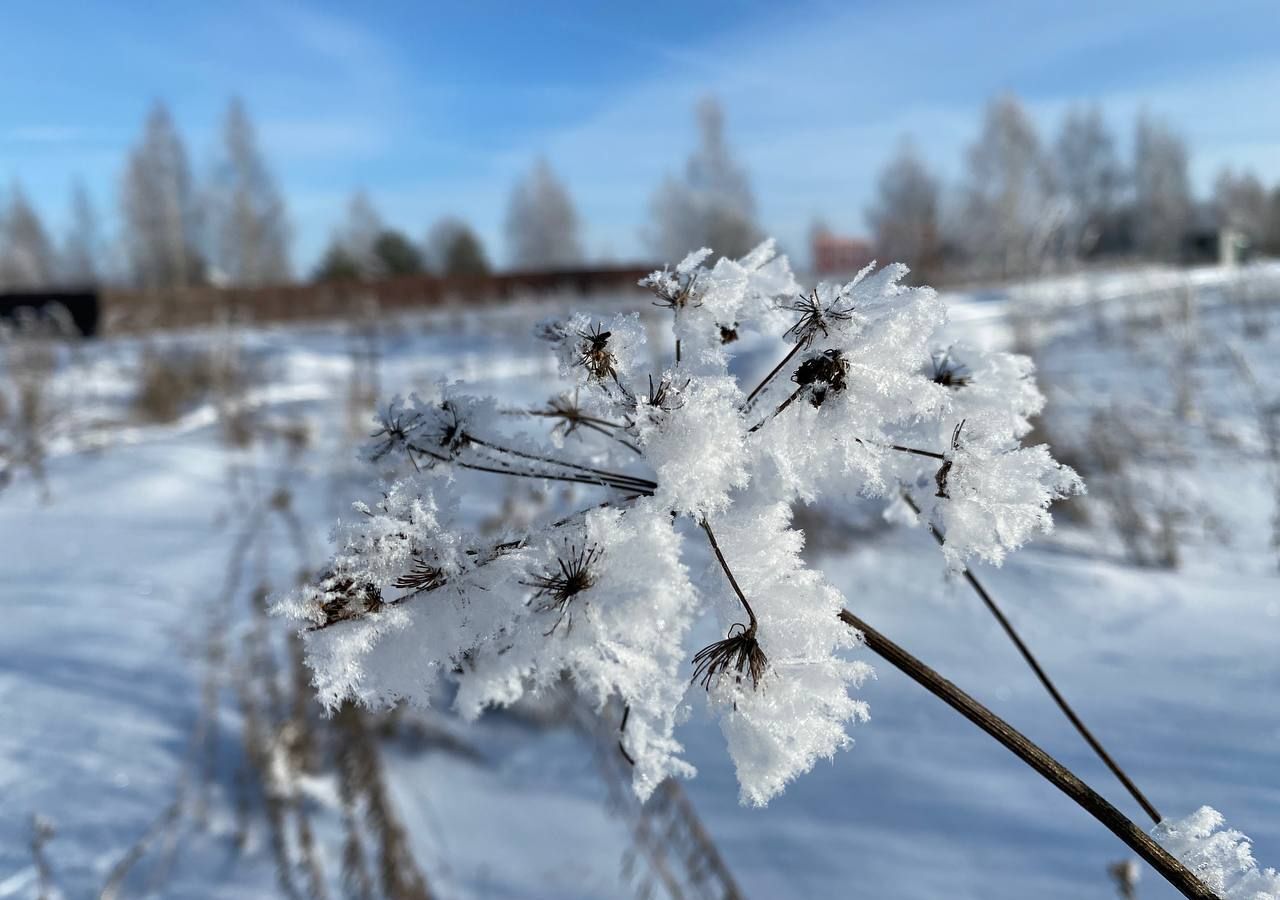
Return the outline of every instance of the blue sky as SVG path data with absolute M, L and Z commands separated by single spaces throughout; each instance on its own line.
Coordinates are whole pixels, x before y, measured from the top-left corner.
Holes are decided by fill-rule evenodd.
M 764 225 L 798 251 L 811 221 L 819 216 L 841 231 L 860 232 L 878 167 L 908 133 L 944 178 L 959 178 L 963 148 L 975 135 L 982 104 L 996 92 L 1015 91 L 1047 131 L 1073 101 L 1100 101 L 1127 150 L 1132 118 L 1143 107 L 1172 123 L 1191 143 L 1194 181 L 1203 190 L 1224 163 L 1253 168 L 1269 182 L 1280 181 L 1280 13 L 1274 0 L 1257 2 L 881 3 L 796 2 L 640 3 L 247 2 L 21 3 L 0 1 L 0 185 L 18 178 L 55 231 L 64 220 L 72 178 L 83 177 L 108 225 L 113 223 L 124 158 L 152 101 L 162 97 L 174 112 L 198 173 L 207 169 L 228 97 L 243 96 L 290 205 L 296 259 L 305 267 L 315 260 L 354 188 L 365 187 L 388 222 L 417 237 L 441 214 L 460 214 L 475 224 L 495 257 L 503 260 L 502 222 L 510 186 L 538 155 L 545 155 L 566 181 L 578 205 L 591 255 L 622 260 L 644 257 L 649 195 L 665 173 L 678 171 L 695 139 L 691 108 L 701 95 L 716 94 L 725 106 L 730 140 L 753 179 Z

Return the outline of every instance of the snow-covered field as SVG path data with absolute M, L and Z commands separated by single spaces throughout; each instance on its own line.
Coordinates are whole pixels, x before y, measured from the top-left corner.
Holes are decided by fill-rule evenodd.
M 283 440 L 229 447 L 216 404 L 204 402 L 168 424 L 138 425 L 130 407 L 143 340 L 119 339 L 82 346 L 49 385 L 62 411 L 47 458 L 46 489 L 20 471 L 0 499 L 0 897 L 37 897 L 42 856 L 65 897 L 96 896 L 142 835 L 159 825 L 117 896 L 268 897 L 281 891 L 261 822 L 242 833 L 236 810 L 240 716 L 225 684 L 210 724 L 204 692 L 207 634 L 229 609 L 228 634 L 237 641 L 254 629 L 249 602 L 228 603 L 227 563 L 261 506 L 283 486 L 305 534 L 295 543 L 283 515 L 244 568 L 258 581 L 287 590 L 298 569 L 321 565 L 328 529 L 353 497 L 368 495 L 352 459 L 353 384 L 372 389 L 368 348 L 376 346 L 376 391 L 389 395 L 450 377 L 514 403 L 541 403 L 552 390 L 556 366 L 529 330 L 543 310 L 523 308 L 467 315 L 447 313 L 379 323 L 373 343 L 347 325 L 253 329 L 234 338 L 256 375 L 243 398 L 261 422 L 307 425 L 307 447 L 290 451 Z M 1178 569 L 1134 566 L 1105 507 L 1091 506 L 999 569 L 977 569 L 1076 708 L 1163 813 L 1177 818 L 1209 803 L 1252 837 L 1261 862 L 1280 863 L 1280 559 L 1272 540 L 1278 478 L 1256 407 L 1280 401 L 1280 297 L 1233 292 L 1239 276 L 1207 270 L 1188 277 L 1154 273 L 1039 284 L 1018 292 L 952 296 L 954 338 L 985 345 L 1033 340 L 1051 403 L 1044 433 L 1082 455 L 1092 451 L 1080 436 L 1104 409 L 1152 440 L 1142 457 L 1146 491 L 1178 500 Z M 685 790 L 745 897 L 1068 898 L 1115 896 L 1106 866 L 1129 855 L 1115 838 L 1001 748 L 897 672 L 864 653 L 878 676 L 861 690 L 873 718 L 854 730 L 855 746 L 800 779 L 765 809 L 743 808 L 718 728 L 697 716 L 679 733 L 700 773 Z M 633 897 L 639 877 L 622 872 L 635 837 L 583 732 L 506 714 L 466 726 L 442 712 L 421 718 L 432 739 L 383 743 L 391 796 L 434 894 L 446 898 Z M 877 526 L 875 511 L 823 510 L 810 541 L 811 558 L 866 619 L 1007 718 L 1145 826 L 1141 812 L 1066 723 L 966 584 L 949 578 L 927 532 Z M 204 814 L 163 818 L 191 771 L 192 733 L 217 734 Z M 336 788 L 321 776 L 300 785 L 324 846 L 340 847 Z M 172 349 L 227 341 L 224 335 L 197 333 L 152 338 Z M 54 835 L 32 854 L 32 816 L 51 822 Z M 1173 893 L 1148 871 L 1137 894 L 1153 900 Z M 747 348 L 738 365 L 767 368 L 773 348 Z M 335 897 L 340 863 L 336 849 L 321 859 Z M 1142 293 L 1135 325 L 1121 301 Z M 501 511 L 477 498 L 476 520 Z

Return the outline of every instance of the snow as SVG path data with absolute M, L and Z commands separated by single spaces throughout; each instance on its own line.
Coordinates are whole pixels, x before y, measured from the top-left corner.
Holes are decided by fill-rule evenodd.
M 28 845 L 31 815 L 45 815 L 57 829 L 45 852 L 67 897 L 97 894 L 110 868 L 171 801 L 199 710 L 201 634 L 222 582 L 240 511 L 226 485 L 233 454 L 220 443 L 213 409 L 201 406 L 171 425 L 100 428 L 100 451 L 62 440 L 47 467 L 51 501 L 22 476 L 0 496 L 5 627 L 0 634 L 0 897 L 33 897 L 36 877 Z M 1254 840 L 1253 852 L 1264 865 L 1280 859 L 1280 656 L 1275 651 L 1280 605 L 1269 520 L 1274 511 L 1267 473 L 1244 394 L 1209 390 L 1241 443 L 1210 448 L 1188 477 L 1232 528 L 1229 545 L 1197 538 L 1178 572 L 1136 567 L 1122 560 L 1115 538 L 1071 523 L 980 574 L 1083 717 L 1166 815 L 1176 820 L 1209 803 Z M 688 793 L 748 897 L 843 896 L 852 880 L 874 894 L 908 898 L 966 896 L 999 898 L 1109 896 L 1106 865 L 1127 855 L 1114 838 L 992 742 L 886 665 L 857 689 L 873 717 L 855 730 L 856 747 L 794 781 L 764 809 L 744 808 L 718 722 L 696 714 L 673 733 L 698 775 Z M 607 810 L 607 794 L 582 738 L 572 730 L 532 728 L 511 717 L 484 717 L 469 727 L 438 711 L 481 755 L 389 748 L 390 785 L 423 867 L 442 896 L 631 896 L 618 872 L 628 829 Z M 855 529 L 842 546 L 811 540 L 808 562 L 862 616 L 1021 728 L 1134 817 L 1142 815 L 1059 715 L 966 585 L 948 578 L 937 548 L 924 529 Z M 544 311 L 521 309 L 466 319 L 434 315 L 386 330 L 384 391 L 429 392 L 440 379 L 465 379 L 509 402 L 544 403 L 556 383 L 556 363 L 527 333 Z M 349 361 L 341 328 L 265 328 L 245 335 L 246 349 L 270 361 L 270 381 L 251 394 L 265 412 L 305 415 L 318 436 L 339 431 Z M 262 845 L 237 854 L 232 844 L 230 774 L 215 786 L 209 826 L 185 828 L 165 896 L 275 897 L 273 865 Z M 320 436 L 293 485 L 317 562 L 331 526 L 357 494 L 345 445 Z M 122 418 L 135 341 L 119 340 L 84 347 L 95 377 L 84 419 Z M 948 338 L 990 348 L 1005 346 L 1010 300 L 943 295 L 953 314 Z M 1117 361 L 1081 339 L 1041 365 L 1048 376 L 1095 380 Z M 732 367 L 759 373 L 776 362 L 777 345 L 749 334 Z M 1127 296 L 1152 279 L 1124 275 L 1095 279 L 1093 296 Z M 1154 390 L 1140 374 L 1090 385 L 1120 398 Z M 1274 384 L 1274 344 L 1244 346 L 1266 383 Z M 477 523 L 498 504 L 464 491 L 462 515 Z M 1173 894 L 1149 871 L 1139 887 L 1144 900 Z M 1230 283 L 1231 276 L 1208 271 L 1191 276 L 1199 291 Z M 705 622 L 693 634 L 699 646 L 724 636 Z M 618 308 L 602 298 L 593 322 L 611 321 Z M 653 328 L 644 351 L 670 361 Z M 728 523 L 716 527 L 728 554 L 736 539 Z M 239 720 L 224 715 L 228 756 Z M 191 332 L 173 340 L 204 342 L 210 336 Z M 737 621 L 726 596 L 724 625 Z

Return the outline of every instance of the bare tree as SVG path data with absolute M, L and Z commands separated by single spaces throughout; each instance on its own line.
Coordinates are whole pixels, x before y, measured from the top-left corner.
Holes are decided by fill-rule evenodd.
M 583 256 L 578 231 L 578 218 L 570 196 L 545 159 L 539 159 L 526 177 L 514 187 L 510 200 L 506 223 L 506 233 L 512 265 L 517 268 L 533 270 L 563 268 L 580 263 Z
M 77 181 L 72 188 L 69 225 L 63 242 L 60 265 L 61 275 L 68 283 L 76 285 L 90 285 L 99 281 L 102 274 L 102 241 L 98 218 L 87 190 L 83 182 Z
M 379 274 L 375 250 L 376 242 L 385 229 L 384 222 L 366 191 L 362 189 L 355 192 L 349 200 L 345 223 L 340 230 L 338 239 L 347 252 L 355 260 L 366 277 L 374 277 Z
M 30 204 L 20 184 L 15 181 L 10 188 L 8 202 L 0 212 L 0 288 L 34 288 L 48 286 L 55 276 L 55 255 L 52 245 L 36 211 Z
M 284 201 L 258 149 L 255 132 L 242 102 L 234 98 L 229 106 L 224 123 L 221 148 L 209 188 L 209 210 L 211 222 L 212 258 L 220 276 L 232 284 L 252 286 L 287 281 L 291 274 L 289 259 L 289 231 Z
M 1184 141 L 1165 125 L 1144 114 L 1139 117 L 1136 127 L 1134 170 L 1135 208 L 1135 237 L 1139 251 L 1154 259 L 1175 260 L 1179 256 L 1184 236 L 1189 226 L 1192 212 L 1191 196 L 1187 168 L 1187 153 Z
M 993 100 L 987 107 L 981 136 L 968 152 L 968 172 L 964 195 L 963 233 L 957 235 L 979 266 L 1007 277 L 1027 274 L 1039 267 L 1058 228 L 1062 217 L 1052 206 L 1051 176 L 1035 129 L 1019 101 L 1010 94 Z
M 1257 176 L 1250 172 L 1243 172 L 1238 175 L 1229 168 L 1223 168 L 1216 177 L 1214 188 L 1214 207 L 1221 224 L 1243 234 L 1251 246 L 1257 246 L 1263 243 L 1266 235 L 1269 209 L 1269 199 L 1265 188 Z
M 717 100 L 706 98 L 697 106 L 697 116 L 700 135 L 699 145 L 687 162 L 683 178 L 667 177 L 659 187 L 652 200 L 653 233 L 651 239 L 654 251 L 664 259 L 681 259 L 691 248 L 710 247 L 720 254 L 733 257 L 744 255 L 760 240 L 761 232 L 756 222 L 755 203 L 747 175 L 732 157 L 725 141 L 723 113 Z
M 186 150 L 167 109 L 162 103 L 157 103 L 149 114 L 141 141 L 132 152 L 127 163 L 121 199 L 124 238 L 132 277 L 138 285 L 149 290 L 160 290 L 191 285 L 203 280 L 203 261 L 198 250 L 201 219 L 199 206 L 194 192 Z
M 1099 107 L 1095 105 L 1087 108 L 1071 108 L 1063 120 L 1054 150 L 1056 186 L 1067 202 L 1068 229 L 1066 250 L 1076 256 L 1087 256 L 1098 248 L 1109 225 L 1113 223 L 1124 179 L 1113 136 L 1107 127 Z
M 939 212 L 939 182 L 928 170 L 910 141 L 903 139 L 896 155 L 881 172 L 877 185 L 877 198 L 865 215 L 875 233 L 876 251 L 883 259 L 908 263 L 918 279 L 930 280 L 928 276 L 938 262 L 939 248 L 938 216 Z

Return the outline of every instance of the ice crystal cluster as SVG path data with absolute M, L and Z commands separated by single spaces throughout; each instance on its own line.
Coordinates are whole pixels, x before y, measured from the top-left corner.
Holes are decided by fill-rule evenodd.
M 1156 839 L 1204 882 L 1206 886 L 1226 900 L 1280 900 L 1280 874 L 1275 869 L 1259 867 L 1253 856 L 1250 840 L 1240 832 L 1226 827 L 1224 817 L 1217 811 L 1207 806 L 1180 820 L 1162 822 L 1153 832 Z
M 520 409 L 467 395 L 460 384 L 441 385 L 438 396 L 393 401 L 382 413 L 367 455 L 379 467 L 400 460 L 402 474 L 336 530 L 336 553 L 320 580 L 280 605 L 302 621 L 319 696 L 326 704 L 428 702 L 443 675 L 457 684 L 453 702 L 466 716 L 557 686 L 566 677 L 600 708 L 623 709 L 619 750 L 634 762 L 635 790 L 645 797 L 666 777 L 692 775 L 676 736 L 677 723 L 702 704 L 720 719 L 745 802 L 763 805 L 792 779 L 849 744 L 848 725 L 867 716 L 867 706 L 851 694 L 872 670 L 856 657 L 860 636 L 838 620 L 846 598 L 800 557 L 805 536 L 791 524 L 794 505 L 860 496 L 886 498 L 938 530 L 946 566 L 958 572 L 972 558 L 995 562 L 1050 524 L 1049 503 L 1081 488 L 1075 473 L 1053 461 L 1046 448 L 1019 445 L 1042 401 L 1026 358 L 937 343 L 946 308 L 931 288 L 904 286 L 905 266 L 869 267 L 848 282 L 801 291 L 787 261 L 767 241 L 742 260 L 717 259 L 704 249 L 642 281 L 674 325 L 671 338 L 651 339 L 637 313 L 598 318 L 579 314 L 538 328 L 558 359 L 566 390 L 541 406 Z M 500 490 L 504 475 L 573 491 L 578 512 L 552 511 L 519 532 L 486 535 L 466 526 L 477 485 Z M 734 355 L 745 344 L 773 355 L 767 368 Z M 720 641 L 693 641 L 711 616 Z

